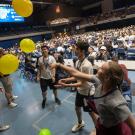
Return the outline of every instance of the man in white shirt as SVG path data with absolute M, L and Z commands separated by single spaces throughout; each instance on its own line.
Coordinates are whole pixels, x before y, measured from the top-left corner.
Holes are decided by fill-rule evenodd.
M 67 87 L 77 87 L 77 90 L 75 102 L 75 108 L 76 114 L 78 121 L 73 127 L 72 130 L 72 132 L 76 132 L 80 130 L 81 128 L 85 126 L 85 123 L 82 119 L 82 113 L 81 109 L 83 106 L 84 111 L 90 112 L 89 113 L 91 116 L 91 112 L 87 111 L 86 108 L 85 104 L 84 102 L 87 97 L 88 99 L 88 96 L 93 95 L 95 91 L 95 88 L 93 84 L 87 81 L 78 80 L 76 81 L 78 82 L 73 84 L 71 83 L 72 84 L 67 84 Z M 93 74 L 93 69 L 92 65 L 87 59 L 85 55 L 85 53 L 87 53 L 89 45 L 85 42 L 79 41 L 81 42 L 77 42 L 75 47 L 75 51 L 77 56 L 79 60 L 76 62 L 76 66 L 75 66 L 79 71 L 89 74 Z M 61 82 L 68 82 L 75 81 L 76 79 L 73 77 L 69 77 L 71 78 L 62 79 Z
M 55 98 L 55 102 L 60 105 L 61 103 L 57 96 L 57 89 L 54 87 L 55 83 L 55 69 L 50 69 L 50 65 L 53 63 L 57 63 L 56 62 L 55 58 L 51 55 L 47 54 L 49 53 L 49 47 L 45 45 L 41 47 L 43 56 L 39 58 L 38 63 L 39 69 L 38 71 L 37 80 L 40 80 L 40 85 L 42 92 L 43 99 L 42 104 L 42 108 L 45 108 L 46 100 L 47 92 L 47 88 L 49 85 L 50 89 L 53 89 L 53 93 Z

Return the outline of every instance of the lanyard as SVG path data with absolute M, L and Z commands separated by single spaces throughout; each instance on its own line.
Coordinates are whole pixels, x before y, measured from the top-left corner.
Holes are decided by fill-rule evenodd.
M 48 57 L 45 61 L 45 58 L 43 56 L 43 61 L 45 68 L 48 68 L 49 66 L 49 55 Z
M 105 94 L 101 96 L 97 97 L 91 96 L 93 97 L 89 97 L 94 100 L 95 99 L 99 99 L 107 96 L 112 93 L 116 90 L 116 87 L 114 88 Z
M 85 58 L 81 61 L 79 60 L 76 67 L 79 71 L 80 69 L 80 68 L 85 59 Z

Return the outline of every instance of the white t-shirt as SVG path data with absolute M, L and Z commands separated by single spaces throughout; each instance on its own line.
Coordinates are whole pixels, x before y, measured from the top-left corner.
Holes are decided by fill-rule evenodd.
M 60 45 L 57 49 L 57 52 L 64 52 L 66 50 L 62 47 Z
M 93 95 L 95 91 L 95 89 L 94 85 L 90 82 L 86 81 L 85 80 L 81 86 L 77 88 L 78 93 L 80 93 L 82 95 L 88 96 L 89 95 Z M 76 62 L 76 68 L 80 71 L 84 73 L 91 74 L 93 74 L 93 68 L 90 62 L 85 58 L 81 63 L 79 60 Z M 79 83 L 79 80 L 78 81 Z
M 38 63 L 39 67 L 41 67 L 40 70 L 40 78 L 47 79 L 51 79 L 52 77 L 52 73 L 50 67 L 50 66 L 52 63 L 56 63 L 56 61 L 54 57 L 50 55 L 46 58 L 43 57 L 43 56 L 39 58 Z

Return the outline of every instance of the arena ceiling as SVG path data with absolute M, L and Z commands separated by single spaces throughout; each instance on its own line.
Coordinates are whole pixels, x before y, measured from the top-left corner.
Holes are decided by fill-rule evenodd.
M 41 15 L 37 14 L 39 15 L 36 16 L 44 16 L 44 20 L 49 21 L 47 20 L 51 20 L 57 18 L 55 11 L 57 5 L 60 5 L 61 13 L 59 14 L 61 18 L 62 17 L 70 18 L 70 20 L 77 21 L 84 17 L 88 17 L 91 12 L 92 12 L 91 9 L 94 8 L 96 8 L 92 11 L 95 13 L 95 11 L 99 11 L 99 14 L 101 10 L 100 9 L 102 0 L 31 0 L 34 6 L 34 14 L 40 13 Z M 0 3 L 10 3 L 11 5 L 12 0 L 0 0 Z M 43 17 L 39 17 L 41 18 Z
M 37 3 L 41 4 L 40 3 L 48 5 L 55 4 L 59 4 L 57 3 L 64 4 L 69 6 L 73 6 L 83 8 L 85 6 L 86 6 L 96 3 L 100 1 L 103 1 L 101 0 L 32 0 L 33 2 L 39 4 Z
M 101 9 L 98 8 L 101 8 L 101 4 L 102 0 L 32 0 L 33 3 L 36 7 L 41 8 L 45 10 L 55 5 L 59 5 L 58 4 L 62 6 L 67 7 L 70 9 L 70 7 L 74 8 L 73 12 L 76 11 L 77 8 L 77 13 L 79 9 L 81 13 L 80 12 L 80 16 L 86 17 L 90 15 L 88 14 L 91 13 L 91 9 L 95 8 L 96 9 L 92 12 L 99 11 L 100 14 L 101 12 L 100 13 Z
M 45 4 L 48 8 L 49 4 L 51 6 L 52 5 L 61 4 L 69 6 L 78 7 L 78 8 L 85 9 L 85 7 L 87 7 L 91 5 L 93 5 L 97 3 L 99 3 L 103 0 L 30 0 L 32 1 L 34 5 L 38 5 L 43 6 L 44 5 L 45 7 Z M 12 0 L 0 0 L 0 3 L 11 3 Z

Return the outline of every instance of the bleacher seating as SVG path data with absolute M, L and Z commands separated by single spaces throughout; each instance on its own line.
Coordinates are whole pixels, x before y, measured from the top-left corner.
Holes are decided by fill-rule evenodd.
M 127 54 L 126 58 L 129 60 L 135 60 L 135 48 L 130 48 L 127 50 Z

